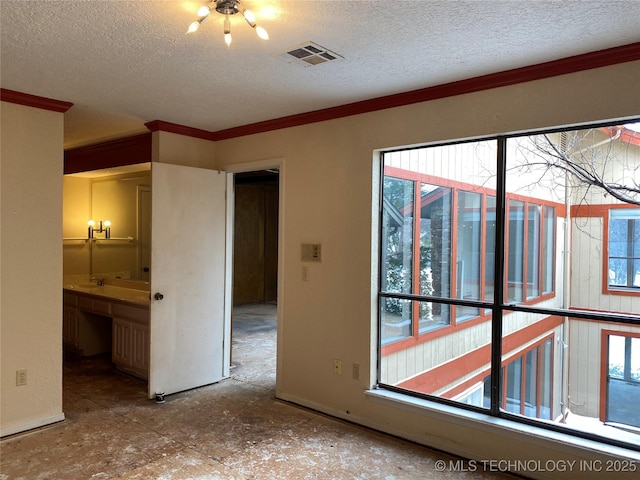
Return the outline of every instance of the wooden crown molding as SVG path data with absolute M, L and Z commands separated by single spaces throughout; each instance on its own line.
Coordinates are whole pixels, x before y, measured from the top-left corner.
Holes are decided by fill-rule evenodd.
M 1 101 L 48 110 L 56 112 L 64 113 L 72 107 L 73 103 L 37 96 L 3 88 L 0 88 L 0 101 Z
M 213 133 L 213 140 L 222 140 L 279 129 L 324 121 L 359 114 L 470 93 L 568 74 L 633 61 L 640 60 L 640 42 L 602 50 L 533 65 L 411 91 L 309 112 L 255 123 L 218 131 Z
M 208 140 L 214 140 L 215 133 L 182 125 L 181 125 L 160 120 L 155 120 L 144 124 L 145 126 L 150 132 L 161 131 L 178 134 L 186 136 Z
M 269 120 L 213 132 L 159 120 L 144 123 L 150 132 L 163 131 L 211 141 L 217 141 L 340 118 L 359 114 L 491 89 L 633 61 L 640 60 L 640 42 L 597 51 L 533 65 L 411 91 Z M 92 169 L 126 165 L 151 161 L 151 142 L 150 133 L 138 136 L 67 150 L 65 154 L 65 173 L 74 173 Z M 32 97 L 38 99 L 42 98 L 2 89 L 2 100 L 15 94 L 24 100 Z M 68 105 L 67 109 L 73 104 L 44 99 L 59 104 Z M 89 154 L 97 160 L 91 160 L 92 166 L 87 166 Z M 121 157 L 113 161 L 113 155 L 116 151 Z M 100 157 L 109 151 L 109 159 Z M 124 152 L 126 144 L 133 151 Z M 98 158 L 103 166 L 98 166 Z

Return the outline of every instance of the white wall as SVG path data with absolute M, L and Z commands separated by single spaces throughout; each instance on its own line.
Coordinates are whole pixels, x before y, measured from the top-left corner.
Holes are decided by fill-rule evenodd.
M 277 396 L 420 442 L 474 458 L 560 459 L 597 457 L 596 453 L 577 450 L 564 441 L 551 443 L 489 426 L 485 423 L 457 420 L 451 416 L 375 401 L 364 392 L 375 383 L 376 272 L 371 261 L 376 258 L 377 224 L 373 213 L 377 199 L 376 149 L 609 119 L 640 114 L 640 61 L 418 104 L 222 141 L 216 143 L 216 156 L 220 169 L 236 164 L 282 157 L 284 201 L 282 223 L 282 271 L 279 289 L 279 366 L 277 381 Z M 300 243 L 321 243 L 323 259 L 320 264 L 309 264 L 309 281 L 301 281 Z M 350 375 L 352 362 L 360 364 L 361 380 L 353 380 Z M 531 475 L 569 479 L 570 471 Z M 333 359 L 342 359 L 343 376 L 333 374 Z
M 1 224 L 2 232 L 0 248 L 1 279 L 0 283 L 1 319 L 1 417 L 0 432 L 2 436 L 64 419 L 62 405 L 62 193 L 63 157 L 63 114 L 40 109 L 2 102 L 0 115 L 1 171 Z M 18 369 L 27 369 L 27 385 L 16 387 L 16 373 Z

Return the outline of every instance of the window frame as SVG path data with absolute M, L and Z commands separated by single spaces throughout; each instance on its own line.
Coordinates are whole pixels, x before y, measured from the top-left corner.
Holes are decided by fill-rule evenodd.
M 636 338 L 640 339 L 640 333 L 621 330 L 602 329 L 600 333 L 601 339 L 601 358 L 600 365 L 601 369 L 600 374 L 600 401 L 599 420 L 605 424 L 607 421 L 609 398 L 607 380 L 609 373 L 609 337 L 613 335 L 626 338 Z M 630 380 L 637 385 L 640 381 L 635 380 Z M 627 379 L 623 379 L 623 381 L 628 381 Z M 636 388 L 640 388 L 638 384 Z
M 487 197 L 496 197 L 496 190 L 467 183 L 384 165 L 384 152 L 381 159 L 382 170 L 381 185 L 387 177 L 413 182 L 414 204 L 420 204 L 420 185 L 426 184 L 450 189 L 452 198 L 450 243 L 451 253 L 450 263 L 452 270 L 449 282 L 450 300 L 457 296 L 457 268 L 453 268 L 457 254 L 458 206 L 459 192 L 481 194 L 481 217 L 480 221 L 482 254 L 486 253 L 486 226 L 488 207 Z M 414 306 L 409 336 L 393 338 L 382 344 L 383 356 L 414 346 L 451 333 L 451 329 L 469 328 L 491 320 L 491 310 L 485 306 L 490 300 L 485 300 L 487 272 L 491 269 L 481 264 L 480 277 L 480 299 L 469 302 L 484 302 L 485 307 L 478 307 L 480 313 L 470 318 L 458 320 L 456 306 L 475 308 L 463 299 L 456 303 L 452 303 L 448 324 L 421 332 L 417 313 L 418 301 Z M 528 213 L 530 206 L 539 206 L 541 210 L 540 221 L 538 226 L 540 251 L 537 260 L 537 272 L 539 291 L 537 296 L 527 298 L 528 282 L 524 279 L 523 288 L 523 300 L 519 304 L 532 305 L 555 298 L 556 255 L 557 229 L 553 228 L 552 255 L 552 288 L 550 292 L 542 292 L 543 277 L 546 272 L 545 260 L 547 259 L 544 242 L 546 229 L 544 212 L 550 210 L 554 213 L 554 227 L 557 222 L 559 212 L 563 213 L 564 205 L 547 200 L 539 199 L 518 194 L 507 193 L 507 201 L 522 202 L 524 210 L 524 235 L 522 272 L 526 279 L 528 253 L 527 249 Z M 414 300 L 428 298 L 419 294 L 419 241 L 421 216 L 414 211 L 412 217 L 413 246 L 412 253 L 413 267 L 412 271 L 411 294 Z M 387 290 L 382 290 L 382 278 L 379 293 L 386 297 L 404 298 Z M 381 268 L 385 260 L 381 255 Z M 381 199 L 383 194 L 381 187 Z
M 415 397 L 458 409 L 516 422 L 545 430 L 552 431 L 605 444 L 636 449 L 637 446 L 615 438 L 605 437 L 587 431 L 571 430 L 556 424 L 514 415 L 500 411 L 500 390 L 501 386 L 498 376 L 502 363 L 501 341 L 502 337 L 502 317 L 510 312 L 521 312 L 603 322 L 640 326 L 640 317 L 611 311 L 602 312 L 585 309 L 555 308 L 523 304 L 511 305 L 504 301 L 503 290 L 505 286 L 505 263 L 504 254 L 506 227 L 506 199 L 507 139 L 531 135 L 559 133 L 574 130 L 602 128 L 631 122 L 624 120 L 552 128 L 486 137 L 428 144 L 423 146 L 431 147 L 458 144 L 486 140 L 496 140 L 498 144 L 497 160 L 496 217 L 496 238 L 494 266 L 494 279 L 497 284 L 492 302 L 473 302 L 450 298 L 431 298 L 431 300 L 454 306 L 459 305 L 491 309 L 491 372 L 496 372 L 491 377 L 491 405 L 489 409 L 479 408 L 436 396 L 419 394 L 381 382 L 382 357 L 384 349 L 378 333 L 377 352 L 377 376 L 375 388 L 389 391 L 402 396 Z M 378 216 L 382 219 L 382 181 L 385 174 L 383 156 L 386 152 L 416 149 L 412 148 L 386 149 L 378 162 L 379 195 Z M 378 306 L 385 295 L 380 286 L 380 275 L 378 275 Z M 417 295 L 402 295 L 405 300 L 423 300 Z M 564 209 L 556 211 L 556 220 L 565 215 Z M 555 274 L 553 281 L 553 292 L 557 288 Z M 381 251 L 378 247 L 378 261 L 382 262 Z M 381 225 L 377 235 L 382 236 Z M 382 241 L 379 237 L 378 246 L 382 245 Z
M 549 354 L 552 360 L 555 354 L 554 347 L 555 334 L 551 333 L 542 339 L 523 349 L 513 353 L 503 360 L 503 386 L 502 397 L 500 405 L 503 410 L 507 411 L 507 396 L 506 394 L 508 386 L 507 377 L 507 367 L 519 359 L 521 360 L 521 369 L 520 376 L 521 380 L 520 391 L 520 406 L 518 414 L 525 415 L 526 403 L 526 385 L 529 375 L 527 364 L 527 355 L 535 351 L 536 353 L 536 377 L 535 381 L 536 387 L 536 412 L 538 416 L 542 407 L 542 389 L 544 369 L 543 367 L 544 359 L 544 345 L 549 342 L 550 346 Z M 550 383 L 553 387 L 553 368 L 550 372 Z M 552 406 L 554 397 L 553 392 L 553 388 L 550 389 L 551 399 L 550 403 Z M 542 419 L 539 416 L 535 418 Z
M 610 251 L 611 229 L 612 214 L 614 211 L 618 212 L 624 210 L 637 210 L 640 217 L 640 206 L 626 207 L 628 206 L 620 206 L 620 208 L 609 208 L 606 217 L 606 225 L 602 228 L 606 229 L 606 234 L 604 240 L 605 253 L 603 256 L 605 263 L 603 267 L 605 288 L 607 293 L 616 294 L 625 294 L 640 295 L 640 286 L 628 285 L 629 281 L 633 282 L 632 277 L 635 275 L 629 262 L 640 262 L 640 257 L 634 257 L 629 250 L 634 244 L 630 244 L 627 238 L 627 256 L 614 257 L 620 259 L 626 259 L 627 263 L 627 285 L 613 285 L 609 283 L 609 278 L 608 273 L 610 269 L 611 261 L 612 257 Z M 627 233 L 628 237 L 633 235 L 634 228 L 640 229 L 640 218 L 626 218 L 627 224 Z M 640 238 L 637 243 L 640 245 Z

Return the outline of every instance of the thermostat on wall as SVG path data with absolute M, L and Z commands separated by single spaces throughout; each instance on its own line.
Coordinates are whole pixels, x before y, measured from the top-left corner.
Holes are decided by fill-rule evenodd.
M 321 244 L 301 244 L 301 260 L 307 262 L 321 262 Z

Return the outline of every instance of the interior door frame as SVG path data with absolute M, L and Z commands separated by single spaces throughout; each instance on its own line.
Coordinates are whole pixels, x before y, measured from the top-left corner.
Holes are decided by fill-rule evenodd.
M 235 192 L 234 185 L 236 173 L 243 173 L 273 169 L 279 170 L 278 193 L 278 236 L 277 293 L 277 317 L 276 326 L 277 330 L 276 353 L 276 397 L 279 397 L 279 380 L 284 362 L 282 345 L 283 337 L 283 310 L 285 295 L 283 283 L 284 259 L 284 224 L 285 220 L 284 211 L 285 189 L 285 160 L 283 156 L 271 159 L 246 162 L 221 166 L 221 170 L 229 174 L 227 178 L 227 249 L 227 256 L 229 260 L 226 271 L 227 298 L 232 299 L 233 273 L 233 238 L 235 214 Z M 230 369 L 231 355 L 231 344 L 229 348 L 225 348 L 225 367 Z M 226 325 L 225 338 L 231 338 L 231 320 Z M 231 319 L 232 300 L 226 303 L 229 311 L 225 313 L 226 318 Z
M 151 191 L 150 178 L 149 180 L 149 185 L 138 185 L 136 188 L 136 205 L 137 221 L 136 223 L 138 244 L 136 258 L 136 265 L 138 278 L 149 283 L 150 281 L 150 258 L 151 254 L 150 245 L 150 241 L 147 249 L 149 250 L 147 272 L 143 272 L 143 268 L 145 257 L 143 254 L 143 247 L 141 239 L 143 238 L 143 233 L 146 229 L 147 235 L 146 239 L 148 242 L 151 234 L 151 224 L 146 228 L 143 226 L 142 221 L 144 216 L 143 207 L 143 196 L 148 194 L 148 206 L 149 210 L 147 214 L 150 220 L 151 218 Z M 143 273 L 147 274 L 145 279 Z

